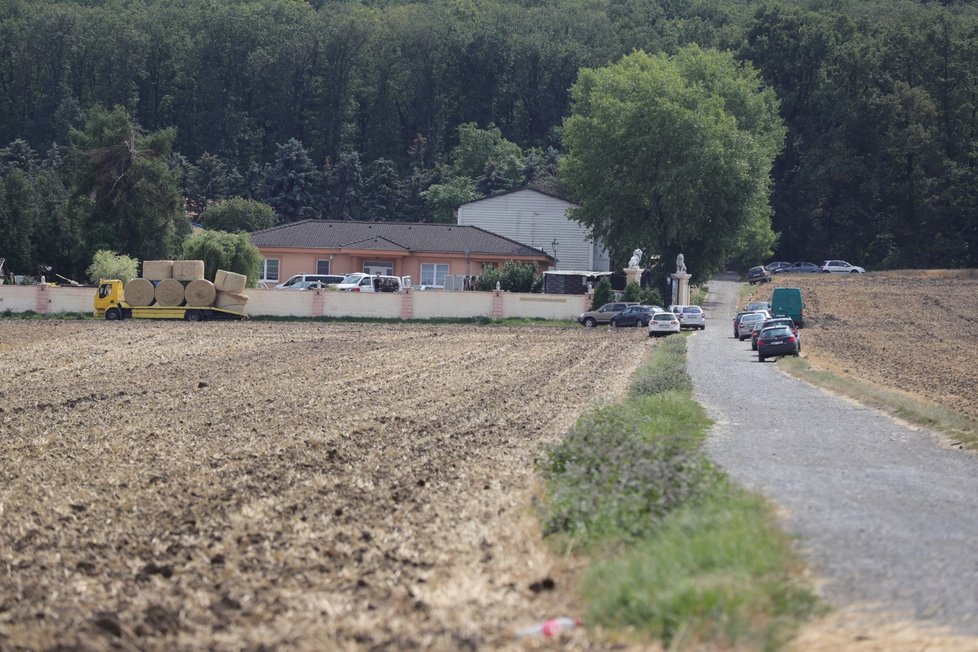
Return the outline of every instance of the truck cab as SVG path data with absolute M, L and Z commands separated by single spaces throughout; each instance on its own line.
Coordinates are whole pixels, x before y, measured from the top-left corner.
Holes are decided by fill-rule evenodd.
M 124 287 L 122 281 L 117 279 L 109 279 L 105 280 L 100 280 L 96 296 L 94 302 L 94 313 L 96 318 L 104 318 L 108 320 L 121 320 L 124 316 L 123 310 L 129 307 L 124 300 Z

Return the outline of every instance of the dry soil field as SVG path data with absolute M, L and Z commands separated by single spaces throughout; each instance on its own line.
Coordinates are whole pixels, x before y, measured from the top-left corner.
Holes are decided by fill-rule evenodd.
M 512 644 L 514 629 L 565 611 L 574 612 L 572 590 L 554 570 L 532 524 L 533 456 L 543 442 L 559 436 L 585 406 L 619 395 L 653 342 L 640 333 L 582 329 L 296 323 L 36 322 L 0 320 L 0 354 L 5 374 L 0 391 L 0 649 L 441 649 L 496 649 Z M 569 643 L 586 649 L 586 632 L 579 630 Z
M 819 366 L 873 383 L 915 394 L 978 420 L 978 271 L 889 272 L 848 275 L 775 275 L 775 282 L 757 287 L 754 297 L 769 300 L 772 286 L 801 287 L 806 302 L 803 355 Z

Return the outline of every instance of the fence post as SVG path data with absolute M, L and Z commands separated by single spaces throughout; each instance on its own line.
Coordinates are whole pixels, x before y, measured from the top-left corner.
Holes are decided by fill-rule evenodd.
M 46 314 L 48 313 L 50 301 L 49 296 L 49 286 L 45 283 L 41 283 L 37 287 L 35 302 L 35 312 L 42 314 Z
M 502 319 L 504 315 L 503 304 L 503 293 L 499 290 L 493 290 L 491 313 L 490 317 L 493 319 Z
M 312 302 L 312 317 L 320 317 L 324 315 L 324 309 L 325 299 L 324 294 L 325 290 L 321 289 L 315 289 Z
M 406 287 L 401 297 L 401 301 L 400 318 L 403 320 L 408 320 L 413 318 L 413 289 L 409 287 Z

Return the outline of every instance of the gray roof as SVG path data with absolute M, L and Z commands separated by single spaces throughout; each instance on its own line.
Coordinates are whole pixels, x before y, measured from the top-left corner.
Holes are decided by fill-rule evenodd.
M 508 256 L 543 256 L 552 259 L 545 251 L 534 248 L 474 226 L 462 226 L 455 224 L 429 223 L 334 221 L 305 220 L 250 233 L 251 242 L 258 247 L 344 249 L 373 249 L 387 251 L 486 254 Z

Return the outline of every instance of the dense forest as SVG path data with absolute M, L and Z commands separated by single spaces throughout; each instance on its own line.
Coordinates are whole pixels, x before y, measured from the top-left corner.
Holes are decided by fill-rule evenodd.
M 777 257 L 789 260 L 845 259 L 872 268 L 978 265 L 978 11 L 970 3 L 873 0 L 435 0 L 430 2 L 291 0 L 0 0 L 0 256 L 25 274 L 42 265 L 78 272 L 96 247 L 114 246 L 141 257 L 166 254 L 175 245 L 114 241 L 108 214 L 125 207 L 96 207 L 97 164 L 91 153 L 109 146 L 100 137 L 130 130 L 129 164 L 139 162 L 157 182 L 171 177 L 187 210 L 197 214 L 217 200 L 239 196 L 273 206 L 279 222 L 305 218 L 446 220 L 457 203 L 531 183 L 559 191 L 562 125 L 571 108 L 570 90 L 582 69 L 606 66 L 635 51 L 672 54 L 691 44 L 727 52 L 753 68 L 778 97 L 786 135 L 773 167 L 771 205 Z M 149 229 L 179 236 L 182 230 L 158 224 Z

